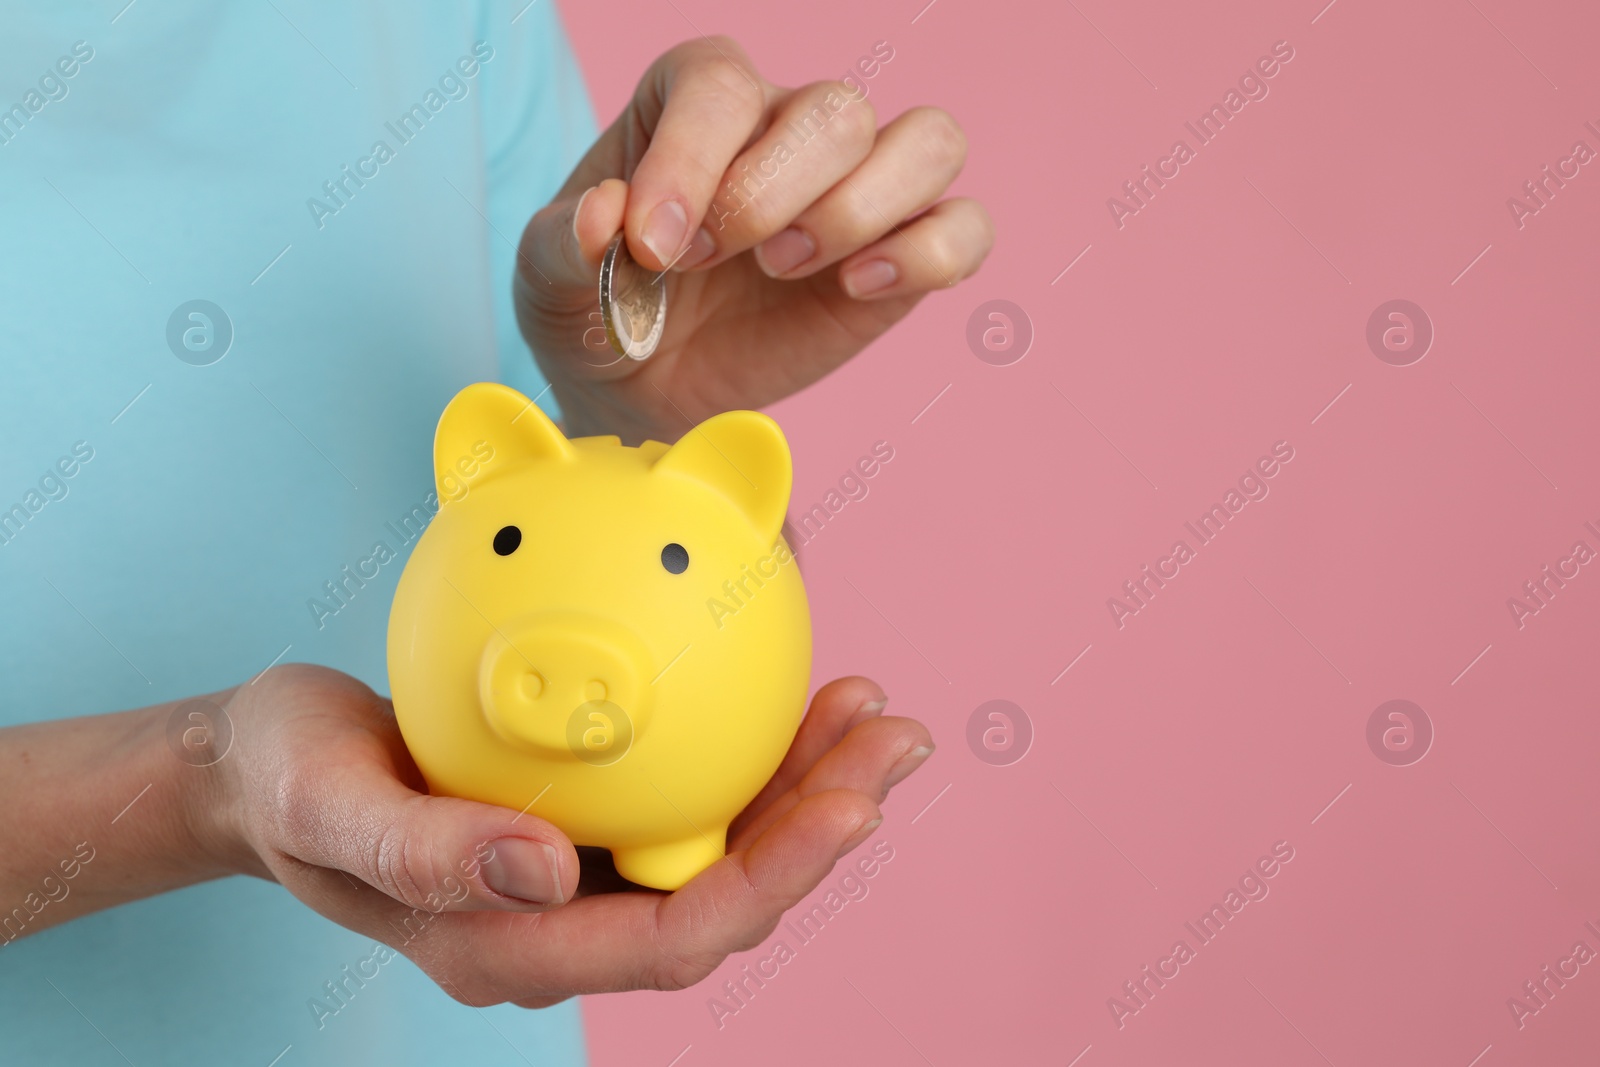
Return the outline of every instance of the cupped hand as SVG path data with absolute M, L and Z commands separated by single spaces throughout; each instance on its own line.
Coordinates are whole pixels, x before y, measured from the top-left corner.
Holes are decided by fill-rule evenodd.
M 430 796 L 402 740 L 389 702 L 349 676 L 321 667 L 287 664 L 233 691 L 226 706 L 235 733 L 231 750 L 215 767 L 222 785 L 216 818 L 234 869 L 278 881 L 322 915 L 404 953 L 458 1001 L 477 1006 L 508 1002 L 540 1008 L 579 993 L 682 988 L 705 978 L 728 954 L 754 947 L 774 930 L 783 913 L 813 890 L 841 857 L 862 843 L 881 821 L 878 804 L 933 751 L 929 733 L 915 720 L 882 716 L 883 693 L 867 678 L 842 678 L 820 688 L 785 759 L 771 781 L 732 825 L 726 856 L 671 895 L 622 882 L 602 859 L 594 870 L 583 869 L 574 846 L 556 827 L 531 814 L 455 798 Z
M 952 286 L 976 271 L 993 243 L 993 226 L 983 205 L 969 198 L 941 199 L 966 159 L 965 135 L 949 113 L 930 107 L 911 108 L 881 128 L 863 89 L 833 81 L 785 89 L 764 80 L 735 41 L 719 36 L 686 42 L 665 53 L 645 72 L 628 106 L 594 144 L 552 202 L 531 218 L 520 243 L 514 286 L 520 326 L 566 417 L 568 436 L 617 432 L 627 444 L 648 437 L 670 442 L 704 418 L 728 409 L 764 407 L 828 374 L 899 320 L 930 290 Z M 653 356 L 643 363 L 619 357 L 608 347 L 596 308 L 597 267 L 607 244 L 620 230 L 639 264 L 666 273 L 669 301 L 665 335 Z

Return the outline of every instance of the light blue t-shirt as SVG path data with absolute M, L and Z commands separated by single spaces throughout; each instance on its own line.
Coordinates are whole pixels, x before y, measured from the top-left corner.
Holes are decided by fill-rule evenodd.
M 431 432 L 447 400 L 470 381 L 501 379 L 534 396 L 544 388 L 514 322 L 509 297 L 515 241 L 597 134 L 592 112 L 552 1 L 390 6 L 286 0 L 204 5 L 104 0 L 98 3 L 5 4 L 0 41 L 0 724 L 125 709 L 230 686 L 283 659 L 332 665 L 385 692 L 384 626 L 394 587 L 410 545 L 405 522 L 431 493 Z M 273 883 L 232 877 L 97 914 L 0 946 L 0 1064 L 78 1064 L 576 1064 L 584 1061 L 576 1001 L 542 1012 L 461 1007 L 401 957 L 336 1003 L 325 991 L 351 968 L 371 973 L 374 941 L 324 920 Z M 383 542 L 396 554 L 359 587 L 341 580 Z

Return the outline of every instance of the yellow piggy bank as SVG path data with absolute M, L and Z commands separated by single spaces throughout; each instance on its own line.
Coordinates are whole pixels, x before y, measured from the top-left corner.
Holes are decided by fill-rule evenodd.
M 773 774 L 797 731 L 807 694 L 811 646 L 808 605 L 793 554 L 781 536 L 792 480 L 790 452 L 778 425 L 758 412 L 730 411 L 703 422 L 671 447 L 652 440 L 632 449 L 613 437 L 567 438 L 539 408 L 513 389 L 486 383 L 468 386 L 449 403 L 436 430 L 434 462 L 440 509 L 415 547 L 398 584 L 388 628 L 388 673 L 399 728 L 431 791 L 527 811 L 559 826 L 575 844 L 608 848 L 621 875 L 651 888 L 676 889 L 725 853 L 727 826 Z

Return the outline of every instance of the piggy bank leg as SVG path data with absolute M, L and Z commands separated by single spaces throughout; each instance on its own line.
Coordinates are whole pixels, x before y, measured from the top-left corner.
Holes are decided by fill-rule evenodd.
M 727 828 L 722 827 L 676 841 L 612 850 L 614 864 L 618 873 L 632 882 L 652 888 L 675 891 L 725 855 Z

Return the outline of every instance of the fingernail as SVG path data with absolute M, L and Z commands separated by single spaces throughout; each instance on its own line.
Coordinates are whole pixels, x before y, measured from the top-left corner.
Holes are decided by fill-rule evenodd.
M 673 269 L 681 272 L 689 269 L 708 259 L 716 250 L 715 242 L 708 230 L 702 226 L 697 231 L 689 247 L 678 260 Z
M 657 257 L 663 267 L 682 249 L 688 225 L 688 220 L 684 207 L 675 200 L 666 200 L 657 205 L 647 217 L 642 233 L 643 242 Z
M 863 703 L 858 710 L 847 721 L 843 731 L 847 733 L 857 725 L 869 719 L 880 715 L 887 705 L 887 698 Z
M 581 196 L 574 210 L 572 218 L 572 234 L 575 247 L 579 249 L 581 257 L 581 242 L 578 232 L 578 223 L 584 203 L 589 195 L 594 192 L 596 187 L 590 187 Z
M 891 769 L 885 780 L 884 792 L 887 796 L 887 791 L 902 781 L 918 768 L 934 751 L 934 746 L 917 746 L 904 755 Z
M 556 851 L 549 845 L 522 838 L 501 838 L 492 843 L 493 855 L 482 864 L 484 882 L 494 891 L 505 896 L 543 905 L 564 904 Z
M 857 298 L 879 291 L 893 284 L 898 278 L 898 272 L 895 266 L 887 260 L 875 259 L 855 265 L 842 275 L 840 283 L 850 297 Z
M 857 847 L 875 830 L 882 824 L 883 818 L 879 816 L 864 824 L 842 847 L 836 857 L 836 861 Z
M 802 265 L 814 256 L 816 249 L 815 243 L 811 236 L 804 231 L 795 227 L 789 227 L 757 246 L 755 253 L 757 261 L 765 273 L 772 277 L 778 277 Z

